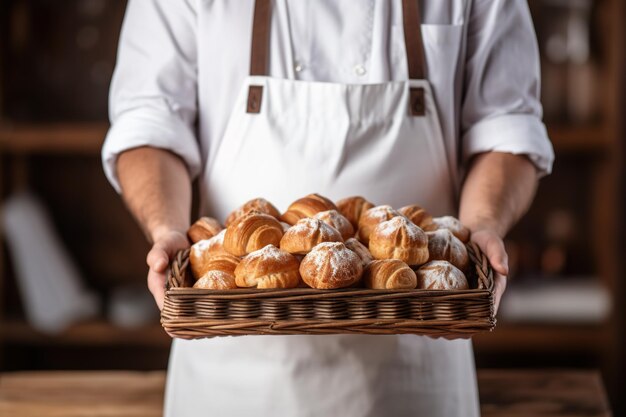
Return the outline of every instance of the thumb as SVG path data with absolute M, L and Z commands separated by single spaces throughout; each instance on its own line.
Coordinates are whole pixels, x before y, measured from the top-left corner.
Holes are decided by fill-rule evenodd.
M 149 252 L 147 256 L 146 261 L 149 267 L 156 272 L 164 272 L 168 265 L 169 261 L 169 257 L 166 251 L 159 244 L 155 244 Z
M 503 241 L 500 238 L 493 237 L 488 240 L 485 250 L 485 254 L 495 271 L 502 275 L 507 276 L 509 272 L 508 263 L 508 258 Z

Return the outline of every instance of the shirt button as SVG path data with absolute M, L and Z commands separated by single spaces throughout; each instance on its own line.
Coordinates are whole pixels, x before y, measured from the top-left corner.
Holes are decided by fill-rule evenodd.
M 367 71 L 366 70 L 362 65 L 359 64 L 354 67 L 354 71 L 356 75 L 360 76 L 364 76 L 365 75 Z
M 300 72 L 304 70 L 304 66 L 303 64 L 299 62 L 295 62 L 294 65 L 294 70 L 299 73 Z

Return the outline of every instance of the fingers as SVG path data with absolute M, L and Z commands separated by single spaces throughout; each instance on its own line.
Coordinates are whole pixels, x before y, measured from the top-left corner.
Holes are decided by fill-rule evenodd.
M 505 276 L 507 276 L 509 272 L 508 265 L 508 258 L 503 241 L 501 239 L 494 236 L 489 239 L 486 244 L 485 253 L 490 263 L 496 272 Z
M 494 315 L 497 314 L 502 296 L 506 288 L 507 282 L 506 277 L 500 274 L 496 273 L 495 275 L 494 290 Z
M 165 291 L 165 274 L 161 273 L 155 271 L 151 268 L 148 273 L 147 284 L 150 291 L 154 298 L 159 310 L 162 310 L 164 301 Z
M 159 244 L 155 244 L 148 254 L 146 260 L 147 263 L 150 268 L 151 269 L 157 272 L 164 272 L 168 265 L 169 261 L 169 257 L 167 251 Z

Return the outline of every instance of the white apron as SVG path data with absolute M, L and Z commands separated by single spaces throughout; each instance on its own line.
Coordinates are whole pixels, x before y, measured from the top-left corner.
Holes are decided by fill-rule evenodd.
M 425 77 L 422 40 L 418 30 L 405 32 L 410 80 L 370 85 L 349 85 L 276 79 L 266 77 L 267 33 L 268 0 L 257 0 L 254 22 L 251 72 L 241 89 L 220 146 L 208 162 L 206 181 L 209 205 L 206 212 L 223 220 L 232 209 L 255 197 L 265 197 L 283 211 L 295 199 L 313 192 L 335 199 L 360 194 L 376 204 L 390 204 L 395 207 L 415 203 L 421 204 L 437 215 L 455 213 L 452 171 L 446 159 L 443 138 L 431 87 Z M 451 341 L 410 335 L 392 336 L 331 335 L 327 336 L 266 336 L 220 337 L 190 341 L 174 340 L 167 379 L 165 413 L 167 417 L 212 416 L 427 416 L 431 417 L 478 416 L 479 412 L 473 356 L 470 340 Z M 420 21 L 417 0 L 403 2 L 405 27 L 417 28 Z

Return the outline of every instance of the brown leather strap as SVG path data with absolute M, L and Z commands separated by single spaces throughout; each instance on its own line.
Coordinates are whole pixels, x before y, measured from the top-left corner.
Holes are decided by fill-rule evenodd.
M 254 10 L 252 33 L 251 55 L 250 68 L 250 75 L 268 75 L 268 70 L 267 66 L 268 60 L 269 39 L 271 10 L 271 0 L 256 0 Z
M 403 20 L 405 43 L 407 58 L 409 79 L 426 79 L 426 65 L 423 42 L 421 31 L 421 27 L 420 4 L 419 0 L 403 0 Z

